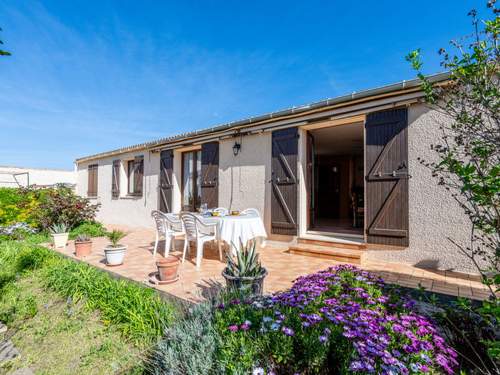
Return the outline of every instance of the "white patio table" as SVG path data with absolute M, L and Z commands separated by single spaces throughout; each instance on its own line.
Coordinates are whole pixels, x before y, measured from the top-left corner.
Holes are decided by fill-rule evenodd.
M 212 224 L 217 223 L 217 236 L 218 240 L 223 240 L 231 246 L 233 253 L 235 249 L 233 248 L 232 244 L 236 245 L 236 250 L 238 250 L 240 245 L 240 240 L 244 244 L 253 239 L 258 239 L 263 242 L 268 237 L 261 217 L 257 215 L 248 213 L 250 214 L 245 214 L 215 217 L 209 216 L 208 217 L 200 215 L 201 221 L 206 224 Z

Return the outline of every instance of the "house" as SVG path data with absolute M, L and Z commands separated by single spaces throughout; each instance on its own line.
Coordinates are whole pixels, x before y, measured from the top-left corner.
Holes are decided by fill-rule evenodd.
M 149 213 L 156 208 L 166 212 L 194 211 L 204 202 L 210 207 L 220 206 L 235 210 L 253 207 L 261 212 L 270 240 L 294 244 L 298 241 L 328 241 L 366 248 L 366 258 L 378 260 L 404 262 L 441 269 L 471 270 L 471 266 L 450 241 L 467 244 L 470 231 L 468 220 L 449 193 L 440 187 L 419 159 L 435 160 L 436 156 L 430 146 L 440 138 L 439 121 L 445 121 L 442 115 L 424 105 L 419 80 L 411 80 L 222 125 L 76 159 L 77 192 L 102 205 L 97 218 L 105 223 L 135 226 L 153 226 Z M 429 78 L 436 83 L 447 83 L 447 74 L 438 74 Z

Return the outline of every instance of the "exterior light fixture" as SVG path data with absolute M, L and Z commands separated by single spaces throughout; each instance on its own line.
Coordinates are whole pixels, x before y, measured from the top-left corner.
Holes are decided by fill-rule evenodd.
M 236 141 L 235 142 L 233 146 L 233 152 L 234 156 L 237 156 L 241 149 L 241 144 Z

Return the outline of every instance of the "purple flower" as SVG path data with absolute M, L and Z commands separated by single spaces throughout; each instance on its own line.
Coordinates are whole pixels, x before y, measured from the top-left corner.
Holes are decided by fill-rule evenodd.
M 287 336 L 294 336 L 295 333 L 293 329 L 288 327 L 284 327 L 286 326 L 282 327 L 282 332 Z
M 231 325 L 227 328 L 232 332 L 234 332 L 238 331 L 239 328 L 238 325 Z
M 246 320 L 242 325 L 241 323 L 240 329 L 244 331 L 248 331 L 250 329 L 251 323 L 250 321 Z

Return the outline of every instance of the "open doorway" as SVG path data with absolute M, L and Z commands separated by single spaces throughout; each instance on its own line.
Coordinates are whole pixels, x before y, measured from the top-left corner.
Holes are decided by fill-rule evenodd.
M 308 135 L 308 161 L 309 219 L 308 231 L 336 233 L 344 235 L 362 236 L 364 228 L 364 126 L 362 122 L 354 123 L 309 130 Z

